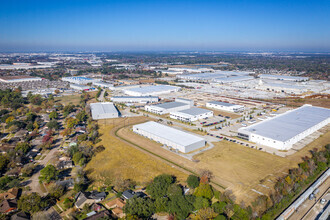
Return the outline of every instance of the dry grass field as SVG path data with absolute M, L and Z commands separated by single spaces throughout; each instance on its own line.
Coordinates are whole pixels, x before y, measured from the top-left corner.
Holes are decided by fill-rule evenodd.
M 193 162 L 164 149 L 160 148 L 160 144 L 133 133 L 130 126 L 119 130 L 117 134 L 122 137 L 159 155 L 196 173 L 203 169 L 211 170 L 214 176 L 213 182 L 226 187 L 232 190 L 236 196 L 238 201 L 243 200 L 246 202 L 254 200 L 260 193 L 267 194 L 272 190 L 276 178 L 285 175 L 289 169 L 297 166 L 303 156 L 310 155 L 309 150 L 316 148 L 322 148 L 325 144 L 329 143 L 330 137 L 330 130 L 321 137 L 294 154 L 285 158 L 277 156 L 271 154 L 246 147 L 230 142 L 224 141 L 213 143 L 216 146 L 212 149 L 197 155 L 194 158 L 200 162 Z
M 70 95 L 59 97 L 55 97 L 55 102 L 58 102 L 64 104 L 62 105 L 67 105 L 71 103 L 75 105 L 76 105 L 80 104 L 81 96 L 81 94 L 73 94 L 75 95 Z M 90 96 L 91 98 L 92 99 L 87 102 L 89 103 L 96 102 L 95 96 L 97 92 L 93 91 L 88 93 Z
M 97 183 L 101 183 L 106 180 L 123 179 L 131 179 L 142 185 L 146 183 L 159 174 L 166 173 L 174 175 L 182 182 L 187 178 L 187 174 L 172 167 L 164 162 L 161 161 L 153 156 L 133 147 L 117 138 L 114 133 L 117 128 L 129 123 L 136 123 L 145 121 L 147 118 L 141 117 L 127 119 L 123 118 L 116 119 L 102 120 L 99 121 L 101 137 L 102 141 L 97 145 L 103 145 L 106 149 L 101 153 L 97 154 L 88 164 L 86 168 L 90 173 L 90 177 Z

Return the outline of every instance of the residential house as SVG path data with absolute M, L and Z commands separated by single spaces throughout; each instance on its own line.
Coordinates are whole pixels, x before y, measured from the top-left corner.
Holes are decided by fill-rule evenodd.
M 67 189 L 71 190 L 72 188 L 73 190 L 74 184 L 74 179 L 70 178 L 71 179 L 64 180 L 60 181 L 62 180 L 59 180 L 55 183 L 58 185 L 60 185 Z
M 122 197 L 127 200 L 128 199 L 129 199 L 135 196 L 137 197 L 141 197 L 142 198 L 146 196 L 146 194 L 140 191 L 139 192 L 135 192 L 131 190 L 127 190 L 122 193 Z
M 94 191 L 90 192 L 80 192 L 76 194 L 75 199 L 76 202 L 75 205 L 77 208 L 81 209 L 83 208 L 85 204 L 90 205 L 91 205 L 94 203 L 100 202 L 106 198 L 106 196 L 105 192 L 101 192 Z
M 73 162 L 72 160 L 67 160 L 69 161 L 59 161 L 56 166 L 58 170 L 59 169 L 62 170 L 62 169 L 66 169 L 73 168 L 74 167 Z
M 0 194 L 0 199 L 16 199 L 18 195 L 19 191 L 19 189 L 17 188 L 12 188 L 10 189 L 6 192 Z
M 17 201 L 16 199 L 8 200 L 10 199 L 7 199 L 3 200 L 0 204 L 0 211 L 1 213 L 5 213 L 5 214 L 13 212 L 17 210 Z
M 101 218 L 110 217 L 110 219 L 112 219 L 111 216 L 110 212 L 107 210 L 103 210 L 105 211 L 98 212 L 98 213 L 94 211 L 90 213 L 89 214 L 91 215 L 84 219 L 85 220 L 97 220 Z
M 105 204 L 105 206 L 107 209 L 111 209 L 111 210 L 116 217 L 121 218 L 125 217 L 125 212 L 124 214 L 123 209 L 126 203 L 122 199 L 118 198 L 117 198 L 113 200 L 112 200 Z
M 30 217 L 27 213 L 23 212 L 19 212 L 11 216 L 11 220 L 30 220 Z

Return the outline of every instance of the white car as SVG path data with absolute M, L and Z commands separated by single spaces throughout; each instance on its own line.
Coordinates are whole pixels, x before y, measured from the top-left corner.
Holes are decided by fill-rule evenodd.
M 325 204 L 327 200 L 322 198 L 320 201 L 320 202 L 323 206 Z

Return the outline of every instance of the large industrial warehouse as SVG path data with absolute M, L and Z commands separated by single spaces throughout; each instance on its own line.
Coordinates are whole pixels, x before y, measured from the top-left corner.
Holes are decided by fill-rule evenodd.
M 193 151 L 199 148 L 204 147 L 206 143 L 205 139 L 199 137 L 167 126 L 151 121 L 145 123 L 136 125 L 133 126 L 133 131 L 138 134 L 146 137 L 150 139 L 177 150 L 181 152 L 186 153 Z
M 330 121 L 330 109 L 323 108 L 319 107 L 314 107 L 310 105 L 305 105 L 301 107 L 290 111 L 285 113 L 258 123 L 238 130 L 238 136 L 244 139 L 267 146 L 275 148 L 281 150 L 287 150 L 291 148 L 294 144 L 323 127 L 327 125 Z
M 0 82 L 9 83 L 26 82 L 36 81 L 40 81 L 43 79 L 39 77 L 23 76 L 3 76 L 1 77 L 0 78 Z
M 211 117 L 213 117 L 213 111 L 207 110 L 208 109 L 196 108 L 190 108 L 188 109 L 176 112 L 171 112 L 170 114 L 170 118 L 176 119 L 179 120 L 186 122 L 190 122 Z
M 236 112 L 244 111 L 244 106 L 240 105 L 233 104 L 225 102 L 213 101 L 209 101 L 211 102 L 206 103 L 206 107 L 211 108 L 227 111 Z
M 162 85 L 158 85 L 156 86 L 148 86 L 135 88 L 125 89 L 124 91 L 127 95 L 134 96 L 154 96 L 158 95 L 163 94 L 180 91 L 181 89 L 181 88 L 176 86 Z
M 95 79 L 84 77 L 64 77 L 63 76 L 62 81 L 65 81 L 75 84 L 85 85 L 89 83 L 93 83 L 101 80 L 99 79 Z
M 92 103 L 90 104 L 91 108 L 91 111 L 93 120 L 115 118 L 119 117 L 119 112 L 113 103 L 107 102 L 103 102 L 101 103 Z
M 114 96 L 110 99 L 114 102 L 125 103 L 152 103 L 160 101 L 158 100 L 160 99 L 156 96 Z
M 182 110 L 189 109 L 191 106 L 185 103 L 181 102 L 166 102 L 168 103 L 164 103 L 155 105 L 149 105 L 145 106 L 145 111 L 151 112 L 152 113 L 161 115 L 163 114 L 167 114 L 171 112 L 174 112 Z

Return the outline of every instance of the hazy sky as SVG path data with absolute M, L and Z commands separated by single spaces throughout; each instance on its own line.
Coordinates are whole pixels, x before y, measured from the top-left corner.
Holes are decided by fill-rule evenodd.
M 109 51 L 124 50 L 212 50 L 216 51 L 239 50 L 281 50 L 330 51 L 330 0 L 262 0 L 258 1 L 250 0 L 243 1 L 233 0 L 217 0 L 213 1 L 181 0 L 155 0 L 149 1 L 141 0 L 137 1 L 121 0 L 116 1 L 108 0 L 34 0 L 0 0 L 0 51 L 25 51 L 74 50 L 78 51 L 89 50 Z

